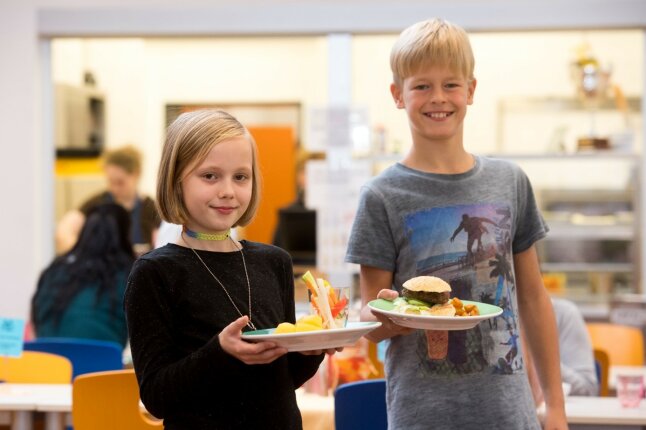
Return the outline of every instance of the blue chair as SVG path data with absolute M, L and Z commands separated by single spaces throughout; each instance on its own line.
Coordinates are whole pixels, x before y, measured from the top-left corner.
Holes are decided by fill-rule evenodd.
M 386 393 L 386 384 L 385 379 L 375 379 L 348 383 L 339 386 L 335 392 L 335 430 L 387 430 Z
M 24 350 L 46 352 L 60 355 L 66 357 L 71 361 L 73 370 L 72 380 L 78 375 L 100 371 L 119 370 L 123 370 L 122 349 L 120 345 L 114 342 L 97 340 L 74 338 L 38 338 L 24 343 Z

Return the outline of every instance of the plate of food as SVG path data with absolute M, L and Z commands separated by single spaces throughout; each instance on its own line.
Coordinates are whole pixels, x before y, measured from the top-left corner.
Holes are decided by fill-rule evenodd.
M 402 296 L 393 300 L 377 299 L 367 303 L 371 310 L 387 317 L 394 323 L 406 327 L 428 330 L 466 330 L 474 327 L 483 321 L 501 315 L 503 311 L 500 307 L 490 304 L 460 299 L 456 297 L 450 298 L 451 288 L 449 284 L 439 278 L 431 276 L 420 276 L 404 282 L 402 290 Z
M 349 296 L 345 288 L 334 288 L 327 280 L 320 278 L 314 278 L 308 270 L 302 277 L 310 293 L 310 302 L 313 314 L 301 317 L 295 324 L 287 322 L 281 323 L 275 328 L 250 331 L 242 334 L 243 339 L 250 342 L 270 341 L 291 351 L 304 351 L 335 348 L 354 345 L 361 337 L 380 326 L 381 322 L 348 322 Z
M 273 342 L 289 351 L 304 351 L 334 348 L 354 345 L 361 337 L 382 325 L 380 322 L 348 322 L 346 326 L 342 328 L 328 329 L 312 329 L 308 331 L 276 332 L 277 328 L 252 331 L 243 333 L 242 338 L 247 341 L 254 342 L 269 341 Z M 294 326 L 298 326 L 298 321 Z

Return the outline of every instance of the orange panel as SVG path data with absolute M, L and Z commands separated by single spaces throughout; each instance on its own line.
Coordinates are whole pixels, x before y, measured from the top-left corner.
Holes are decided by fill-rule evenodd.
M 243 234 L 244 238 L 253 241 L 268 243 L 272 242 L 274 229 L 277 223 L 277 213 L 280 208 L 293 202 L 296 197 L 295 172 L 295 165 L 296 149 L 293 129 L 289 127 L 258 127 L 252 126 L 248 128 L 256 141 L 258 147 L 262 184 L 261 204 L 254 220 L 244 230 Z

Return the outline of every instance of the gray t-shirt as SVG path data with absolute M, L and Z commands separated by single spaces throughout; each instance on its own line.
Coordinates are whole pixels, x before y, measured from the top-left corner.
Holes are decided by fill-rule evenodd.
M 448 353 L 444 359 L 430 359 L 436 341 L 427 341 L 427 332 L 419 330 L 408 336 L 397 336 L 391 339 L 386 355 L 388 422 L 390 430 L 435 429 L 540 429 L 523 363 L 513 262 L 513 254 L 524 251 L 546 235 L 547 227 L 538 211 L 529 180 L 519 167 L 506 161 L 477 157 L 475 166 L 465 173 L 452 175 L 424 173 L 399 164 L 390 167 L 363 187 L 345 261 L 392 271 L 394 276 L 393 288 L 399 291 L 406 280 L 419 275 L 437 276 L 449 282 L 452 288 L 451 296 L 494 304 L 504 309 L 501 316 L 482 322 L 473 329 L 448 332 Z

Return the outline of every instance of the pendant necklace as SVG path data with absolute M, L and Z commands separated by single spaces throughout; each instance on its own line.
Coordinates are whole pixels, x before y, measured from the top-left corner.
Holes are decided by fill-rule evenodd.
M 220 286 L 227 296 L 229 300 L 240 316 L 244 316 L 221 281 L 220 281 L 206 264 L 196 251 L 186 240 L 182 233 L 181 237 L 184 242 L 193 252 L 197 258 L 213 278 Z M 251 292 L 250 283 L 244 255 L 242 248 L 228 235 L 224 238 L 229 238 L 236 248 L 240 253 L 242 260 L 248 288 L 248 298 L 249 320 L 247 325 L 251 330 L 256 330 L 256 328 L 252 321 L 251 312 Z M 216 240 L 224 240 L 222 239 L 214 239 Z M 212 239 L 205 239 L 208 240 L 214 240 Z

